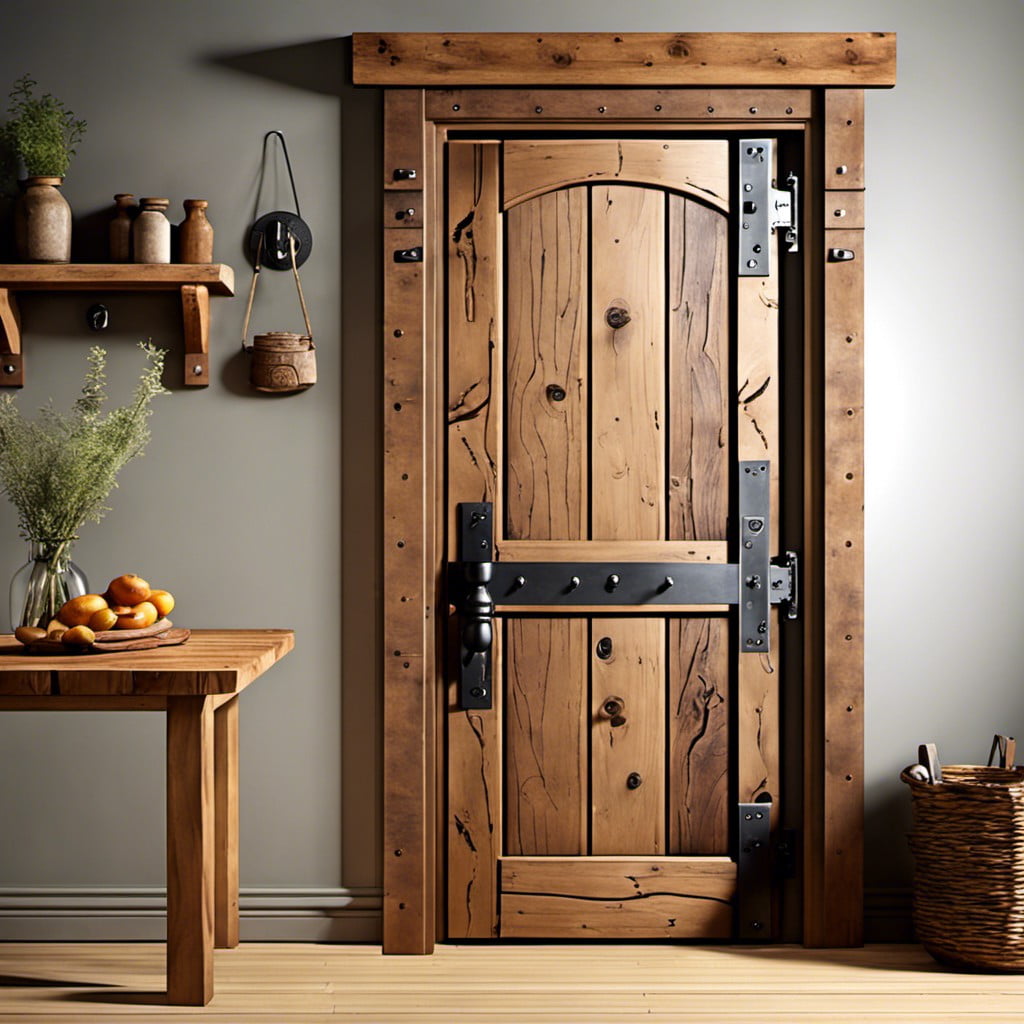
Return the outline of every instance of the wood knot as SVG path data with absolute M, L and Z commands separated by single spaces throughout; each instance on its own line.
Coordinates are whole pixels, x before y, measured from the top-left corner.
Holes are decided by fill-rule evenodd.
M 859 54 L 855 51 L 848 48 L 845 52 L 845 57 L 848 63 L 852 65 L 856 65 L 860 63 L 860 59 Z
M 621 328 L 630 322 L 631 318 L 627 310 L 621 307 L 613 306 L 608 309 L 605 315 L 606 323 L 614 330 Z
M 674 58 L 682 58 L 690 56 L 690 52 L 685 43 L 681 40 L 674 40 L 667 48 L 667 55 Z
M 572 56 L 566 53 L 554 53 L 551 58 L 554 64 L 560 67 L 568 67 L 573 61 Z

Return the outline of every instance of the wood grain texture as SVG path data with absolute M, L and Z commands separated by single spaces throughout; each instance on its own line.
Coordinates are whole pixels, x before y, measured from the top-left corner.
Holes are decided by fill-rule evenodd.
M 653 857 L 645 860 L 634 858 L 505 858 L 501 865 L 502 937 L 643 938 L 729 937 L 732 925 L 732 904 L 736 883 L 736 867 L 728 858 L 673 859 Z
M 423 229 L 400 228 L 386 230 L 383 251 L 384 353 L 384 477 L 383 572 L 384 708 L 383 945 L 387 953 L 426 953 L 432 951 L 434 938 L 434 874 L 432 746 L 433 666 L 425 661 L 428 652 L 426 534 L 429 515 L 425 488 L 428 441 L 426 422 L 426 284 L 423 264 L 395 263 L 392 252 L 425 244 Z M 419 90 L 390 90 L 384 95 L 384 189 L 424 189 L 422 94 Z M 417 178 L 408 183 L 395 179 L 394 168 L 416 169 Z
M 806 89 L 647 89 L 639 88 L 603 89 L 597 96 L 591 90 L 550 88 L 533 89 L 525 88 L 480 88 L 427 90 L 425 107 L 427 119 L 458 124 L 469 120 L 491 122 L 514 121 L 548 126 L 551 121 L 600 122 L 631 120 L 654 124 L 684 120 L 713 123 L 726 119 L 760 122 L 767 120 L 798 123 L 811 117 L 811 91 Z
M 824 94 L 825 161 L 824 172 L 824 188 L 829 189 L 865 189 L 864 158 L 864 92 L 856 89 L 846 90 L 827 89 Z
M 513 208 L 507 214 L 509 260 L 507 270 L 508 295 L 506 536 L 510 538 L 579 540 L 587 535 L 587 394 L 588 194 L 582 187 L 547 194 Z
M 104 695 L 120 692 L 125 674 L 132 675 L 132 696 L 195 695 L 239 692 L 294 648 L 294 633 L 290 630 L 193 630 L 187 644 L 137 651 L 127 651 L 105 655 L 101 659 L 63 655 L 31 654 L 10 635 L 0 637 L 0 693 L 7 693 L 11 681 L 20 687 L 13 692 L 25 692 L 23 674 L 28 673 L 37 686 L 48 685 L 50 673 L 58 671 L 69 693 Z
M 865 195 L 864 191 L 834 190 L 824 193 L 824 224 L 826 232 L 837 229 L 843 230 L 860 229 L 865 228 Z
M 504 697 L 497 681 L 501 679 L 503 645 L 499 636 L 492 647 L 492 678 L 493 708 L 489 710 L 461 710 L 458 701 L 456 672 L 451 671 L 447 715 L 448 744 L 447 857 L 447 919 L 446 938 L 451 939 L 495 938 L 498 929 L 497 868 L 503 836 L 502 809 L 502 752 L 501 719 Z M 450 641 L 449 649 L 457 656 L 458 644 Z
M 214 943 L 216 948 L 235 948 L 239 942 L 239 727 L 239 700 L 234 698 L 214 708 Z
M 507 1018 L 521 1024 L 677 1024 L 683 1022 L 781 1024 L 816 1021 L 837 1024 L 1014 1024 L 1024 1017 L 1024 976 L 945 971 L 916 944 L 870 945 L 860 949 L 810 950 L 794 945 L 738 947 L 720 943 L 632 942 L 587 943 L 583 941 L 440 945 L 432 959 L 384 957 L 373 943 L 246 943 L 229 955 L 219 956 L 217 1002 L 201 1013 L 204 1024 L 237 1024 L 261 1020 L 299 1024 L 446 1024 Z M 196 1011 L 142 1003 L 161 999 L 164 952 L 161 943 L 25 943 L 5 943 L 2 950 L 3 973 L 11 979 L 0 1008 L 1 1024 L 110 1024 L 117 1018 L 133 1024 L 186 1024 L 197 1019 Z
M 448 453 L 449 561 L 457 558 L 456 504 L 462 501 L 488 501 L 500 508 L 499 468 L 502 464 L 500 417 L 503 404 L 503 380 L 501 228 L 498 197 L 501 146 L 491 143 L 452 142 L 448 148 L 448 389 L 447 393 Z
M 214 899 L 215 874 L 214 815 L 213 709 L 207 697 L 172 697 L 167 704 L 167 1001 L 175 1005 L 206 1005 L 213 996 Z
M 210 316 L 210 292 L 208 286 L 201 284 L 186 284 L 181 287 L 181 296 L 184 336 L 184 371 L 183 382 L 189 386 L 207 386 L 209 382 L 208 352 L 209 348 Z
M 383 144 L 383 186 L 386 191 L 418 191 L 425 188 L 424 175 L 425 165 L 423 144 L 424 122 L 423 110 L 424 94 L 422 89 L 391 89 L 384 94 L 385 114 L 385 128 Z M 410 178 L 397 173 L 400 169 L 415 171 L 415 176 Z
M 623 186 L 597 186 L 592 189 L 591 401 L 592 406 L 591 489 L 591 538 L 601 540 L 663 539 L 665 535 L 665 371 L 664 194 L 652 190 Z M 625 309 L 631 320 L 616 330 L 606 322 L 611 309 Z
M 0 264 L 0 286 L 15 291 L 110 291 L 117 292 L 176 291 L 185 286 L 204 286 L 214 295 L 234 295 L 234 273 L 232 268 L 225 264 Z
M 895 79 L 895 37 L 894 33 L 558 33 L 353 33 L 353 77 L 356 84 L 397 85 L 540 85 L 815 86 L 893 86 Z
M 824 796 L 826 808 L 823 862 L 826 890 L 836 894 L 824 932 L 828 945 L 856 945 L 863 941 L 862 907 L 864 790 L 863 786 L 864 592 L 863 319 L 864 258 L 862 231 L 829 231 L 825 245 L 854 249 L 858 258 L 850 262 L 825 264 L 825 286 L 824 479 L 824 602 L 823 625 L 825 637 L 824 680 Z
M 588 736 L 589 720 L 587 658 L 588 630 L 585 618 L 512 618 L 506 625 L 507 692 L 505 702 L 506 772 L 505 799 L 507 830 L 504 846 L 506 854 L 538 856 L 587 853 L 588 819 Z
M 665 776 L 666 772 L 665 677 L 665 620 L 661 618 L 596 618 L 591 619 L 591 853 L 598 855 L 657 855 L 665 852 Z M 619 698 L 624 706 L 622 724 L 616 724 L 616 718 L 601 711 L 610 698 Z M 596 646 L 603 637 L 611 639 L 612 651 L 607 660 L 597 656 Z M 641 783 L 633 789 L 626 782 L 632 773 L 638 773 Z
M 448 513 L 448 558 L 457 559 L 456 505 L 464 501 L 491 501 L 500 509 L 501 495 L 498 473 L 502 458 L 499 419 L 502 406 L 501 281 L 501 230 L 498 194 L 500 147 L 494 143 L 459 143 L 448 145 L 447 227 L 448 339 L 446 500 Z M 459 710 L 455 666 L 451 660 L 447 731 L 449 783 L 447 817 L 448 855 L 448 938 L 488 938 L 497 934 L 497 864 L 502 838 L 501 805 L 501 637 L 497 637 L 491 653 L 495 708 L 484 711 Z M 459 649 L 454 637 L 448 645 L 453 657 Z
M 21 322 L 20 313 L 15 292 L 6 287 L 0 287 L 0 387 L 21 387 L 24 383 L 23 361 L 21 354 Z
M 730 706 L 729 661 L 729 631 L 727 618 L 670 618 L 669 622 L 668 663 L 669 695 L 669 751 L 668 796 L 669 822 L 668 852 L 672 854 L 727 854 L 729 838 L 729 782 L 730 776 L 729 737 Z
M 622 139 L 600 140 L 546 139 L 542 140 L 509 140 L 505 145 L 503 200 L 506 209 L 541 193 L 585 182 L 640 183 L 689 193 L 723 210 L 729 209 L 728 151 L 726 142 L 683 140 L 672 140 L 653 145 L 649 140 Z
M 496 558 L 500 561 L 517 562 L 545 561 L 592 562 L 612 561 L 631 562 L 700 562 L 725 564 L 728 560 L 726 541 L 633 541 L 629 540 L 568 542 L 503 540 L 496 544 Z
M 727 536 L 729 505 L 729 292 L 726 265 L 728 254 L 727 218 L 713 209 L 673 194 L 669 198 L 669 335 L 668 342 L 669 412 L 668 475 L 668 537 L 673 540 L 716 540 Z M 727 167 L 727 153 L 720 152 L 722 163 Z

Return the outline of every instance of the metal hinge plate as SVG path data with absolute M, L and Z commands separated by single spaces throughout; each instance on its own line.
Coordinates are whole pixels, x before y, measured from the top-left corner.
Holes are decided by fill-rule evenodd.
M 799 179 L 793 172 L 785 178 L 788 191 L 776 188 L 772 177 L 773 157 L 773 139 L 741 139 L 739 143 L 740 195 L 738 266 L 738 276 L 768 277 L 771 271 L 770 258 L 770 233 L 779 228 L 785 228 L 784 241 L 789 252 L 797 252 L 799 244 L 798 210 L 799 204 Z
M 738 804 L 737 829 L 737 888 L 735 929 L 738 940 L 757 941 L 768 941 L 771 933 L 772 859 L 770 832 L 772 803 L 768 802 Z

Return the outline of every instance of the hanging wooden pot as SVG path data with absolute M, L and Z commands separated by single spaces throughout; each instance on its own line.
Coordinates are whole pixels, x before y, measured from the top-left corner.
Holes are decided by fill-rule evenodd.
M 291 332 L 278 331 L 254 335 L 254 344 L 248 350 L 252 356 L 250 383 L 254 389 L 265 392 L 285 393 L 303 390 L 316 383 L 317 377 L 315 347 L 311 336 Z

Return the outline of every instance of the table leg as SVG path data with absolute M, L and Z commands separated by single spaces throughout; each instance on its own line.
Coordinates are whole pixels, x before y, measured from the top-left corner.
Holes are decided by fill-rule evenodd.
M 206 1005 L 213 996 L 214 882 L 214 729 L 212 700 L 204 696 L 167 697 L 167 995 L 170 1005 Z
M 239 944 L 238 794 L 238 697 L 217 707 L 214 716 L 215 809 L 215 948 L 234 948 Z

